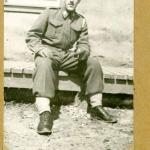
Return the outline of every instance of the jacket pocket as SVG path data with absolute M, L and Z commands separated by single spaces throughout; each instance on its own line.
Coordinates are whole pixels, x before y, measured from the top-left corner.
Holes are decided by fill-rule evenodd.
M 81 25 L 75 24 L 76 23 L 72 23 L 71 26 L 71 40 L 73 44 L 77 39 L 78 39 L 81 32 Z
M 76 32 L 80 32 L 81 30 L 81 26 L 80 26 L 76 24 L 71 24 L 71 28 Z
M 60 35 L 60 34 L 62 30 L 62 28 L 63 22 L 61 22 L 57 20 L 53 19 L 49 19 L 48 22 L 48 24 L 47 29 L 45 35 L 47 38 L 55 38 Z

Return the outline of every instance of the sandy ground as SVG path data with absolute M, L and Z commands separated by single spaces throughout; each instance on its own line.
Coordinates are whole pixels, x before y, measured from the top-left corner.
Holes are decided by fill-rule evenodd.
M 86 113 L 86 104 L 84 101 L 77 106 L 74 104 L 65 105 L 60 107 L 54 105 L 52 111 L 55 117 L 52 135 L 48 136 L 42 136 L 37 134 L 36 131 L 37 124 L 39 120 L 37 112 L 33 104 L 22 104 L 11 102 L 5 103 L 4 123 L 5 129 L 5 143 L 9 150 L 15 150 L 86 150 L 128 150 L 131 145 L 133 141 L 133 110 L 114 109 L 106 108 L 110 113 L 118 118 L 118 124 L 109 124 L 99 121 L 89 119 L 89 114 Z

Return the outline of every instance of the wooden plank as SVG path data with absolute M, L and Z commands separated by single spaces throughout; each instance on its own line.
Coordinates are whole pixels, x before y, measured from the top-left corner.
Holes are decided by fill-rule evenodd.
M 106 68 L 108 69 L 105 69 L 104 75 L 106 73 L 111 75 L 111 77 L 112 75 L 114 79 L 126 79 L 126 76 L 121 74 L 116 71 L 115 71 L 110 68 Z
M 104 84 L 104 89 L 103 93 L 107 93 L 118 94 L 133 94 L 133 86 L 131 85 L 122 85 L 114 84 L 116 85 L 112 84 Z
M 41 13 L 43 9 L 35 9 L 37 10 L 26 8 L 17 8 L 5 7 L 4 10 L 4 12 L 10 13 L 8 12 L 13 13 L 27 13 L 32 14 L 30 13 L 35 14 L 40 14 Z
M 121 79 L 126 80 L 127 79 L 127 75 L 124 75 L 116 73 L 112 71 L 107 71 L 105 70 L 104 74 L 104 78 L 108 78 Z M 106 73 L 107 73 L 107 74 L 106 75 Z
M 105 73 L 104 76 L 104 78 L 110 79 L 114 79 L 114 75 L 109 74 Z
M 31 90 L 32 86 L 33 82 L 32 83 L 32 78 L 19 78 L 9 77 L 5 77 L 4 80 L 4 87 L 11 87 L 15 88 L 13 87 L 18 88 L 30 88 Z
M 129 70 L 128 68 L 123 68 L 115 67 L 117 68 L 113 67 L 108 67 L 106 68 L 105 66 L 105 70 L 104 75 L 106 72 L 111 74 L 114 75 L 115 78 L 118 79 L 122 79 L 126 80 L 129 79 L 130 80 L 134 78 L 131 78 L 132 74 L 131 68 L 130 71 L 130 73 L 129 73 L 125 70 Z
M 113 70 L 112 72 L 112 68 L 105 67 L 101 67 L 103 68 L 103 71 L 104 73 L 114 75 L 115 74 Z
M 34 69 L 34 63 L 32 62 L 22 62 L 18 61 L 20 62 L 15 61 L 17 62 L 13 61 L 4 61 L 4 67 L 5 69 L 10 68 L 15 68 L 13 67 L 17 68 L 15 67 L 20 68 L 31 68 L 33 67 Z M 130 76 L 130 74 L 124 72 L 129 69 L 127 68 L 123 69 L 123 71 L 121 71 L 121 72 L 116 69 L 119 69 L 120 71 L 120 68 L 110 67 L 106 67 L 104 66 L 102 67 L 103 69 L 104 74 L 115 75 L 126 75 Z M 64 76 L 68 76 L 68 74 L 64 72 L 59 72 L 60 74 L 58 75 Z
M 127 80 L 128 78 L 128 76 L 126 75 L 116 75 L 116 81 L 118 79 Z
M 29 79 L 24 78 L 23 80 L 19 78 L 9 78 L 5 77 L 4 80 L 4 87 L 8 87 L 23 88 L 27 88 L 31 89 L 33 84 L 31 78 Z M 104 93 L 113 93 L 115 94 L 120 93 L 133 94 L 133 86 L 131 85 L 126 85 L 110 84 L 104 84 Z M 58 90 L 71 91 L 80 91 L 80 85 L 77 84 L 69 80 L 59 80 L 59 83 Z
M 19 68 L 15 67 L 17 68 L 12 68 L 12 73 L 15 74 L 13 73 L 18 74 L 22 74 L 23 72 L 22 68 Z
M 32 73 L 34 69 L 34 63 L 32 62 L 18 62 L 11 61 L 7 62 L 4 62 L 4 72 L 7 73 L 11 70 L 12 67 L 13 76 L 8 76 L 5 74 L 6 75 L 4 79 L 4 87 L 8 87 L 25 88 L 32 88 Z M 129 73 L 125 72 L 126 68 L 121 70 L 119 73 L 118 69 L 119 71 L 119 68 L 114 69 L 116 68 L 109 69 L 112 67 L 104 67 L 104 93 L 120 93 L 133 94 L 133 80 L 132 82 L 133 77 L 128 74 Z M 74 76 L 76 75 L 69 75 L 65 72 L 60 71 L 59 74 L 58 86 L 58 90 L 73 91 L 80 91 L 80 83 L 79 79 Z M 126 73 L 126 76 L 122 75 L 123 73 Z M 120 77 L 118 80 L 118 76 Z M 127 77 L 127 81 L 126 79 L 125 77 Z
M 23 66 L 23 73 L 26 74 L 33 74 L 35 67 L 35 66 L 31 64 L 28 66 Z
M 107 66 L 106 71 L 112 74 L 118 75 L 122 75 L 120 76 L 125 75 L 127 75 L 121 72 L 119 72 L 117 68 L 109 67 L 108 68 Z
M 120 74 L 128 76 L 128 75 L 132 75 L 128 73 L 130 72 L 127 72 L 128 69 L 116 68 L 116 72 L 120 73 Z
M 19 13 L 26 13 L 39 14 L 47 7 L 53 7 L 57 8 L 60 7 L 60 3 L 59 0 L 55 1 L 57 0 L 54 1 L 53 0 L 45 2 L 43 0 L 42 3 L 36 3 L 38 2 L 33 3 L 33 1 L 30 5 L 29 3 L 24 1 L 25 2 L 15 3 L 16 2 L 12 3 L 13 2 L 9 3 L 5 3 L 4 8 L 4 12 Z
M 11 68 L 4 68 L 4 73 L 11 73 Z
M 128 76 L 127 79 L 129 80 L 133 80 L 133 76 Z
M 115 76 L 116 74 L 119 79 L 123 78 L 124 79 L 123 75 L 124 76 L 125 74 L 125 80 L 127 76 L 128 77 L 130 78 L 133 74 L 130 72 L 132 72 L 131 70 L 133 69 L 124 68 L 124 69 L 116 67 L 117 68 L 113 67 L 110 67 L 102 66 L 105 77 L 107 77 L 114 78 L 114 74 Z M 15 61 L 17 62 L 13 61 L 4 61 L 4 68 L 6 68 L 4 69 L 17 67 L 22 68 L 31 68 L 33 67 L 34 69 L 34 63 L 32 62 L 22 62 L 18 61 L 20 62 Z M 59 74 L 61 76 L 68 76 L 68 74 L 64 72 L 60 71 Z M 129 71 L 130 73 L 130 74 L 128 73 Z
M 133 75 L 133 68 L 129 68 L 117 67 L 110 67 L 108 66 L 106 67 L 107 66 L 101 68 L 108 70 L 113 72 L 112 73 L 114 72 L 115 74 L 128 75 Z
M 24 68 L 23 71 L 24 74 L 33 74 L 34 70 L 33 68 Z
M 32 78 L 21 78 L 9 77 L 5 77 L 4 80 L 4 87 L 8 87 L 23 88 L 32 88 L 32 83 L 33 85 Z M 115 84 L 104 83 L 104 93 L 120 93 L 133 94 L 133 85 Z M 80 84 L 77 84 L 77 82 L 74 82 L 68 79 L 59 78 L 61 79 L 59 79 L 58 90 L 71 91 L 80 91 Z

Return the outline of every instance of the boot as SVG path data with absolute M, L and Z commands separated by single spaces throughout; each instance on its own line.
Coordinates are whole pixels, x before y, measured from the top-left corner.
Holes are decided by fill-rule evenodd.
M 100 120 L 101 120 L 108 123 L 117 123 L 117 119 L 114 117 L 108 114 L 108 112 L 101 106 L 100 105 L 92 108 L 89 104 L 88 107 L 87 112 L 90 113 L 91 117 L 91 118 L 95 119 L 93 118 Z
M 52 133 L 53 119 L 52 114 L 48 111 L 46 111 L 40 114 L 40 121 L 38 125 L 37 132 L 42 135 L 48 135 Z

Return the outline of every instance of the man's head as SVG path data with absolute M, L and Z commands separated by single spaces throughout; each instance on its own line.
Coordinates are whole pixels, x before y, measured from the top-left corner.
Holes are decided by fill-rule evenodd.
M 67 11 L 71 11 L 69 12 L 75 11 L 76 7 L 77 7 L 81 0 L 64 0 L 65 7 Z

